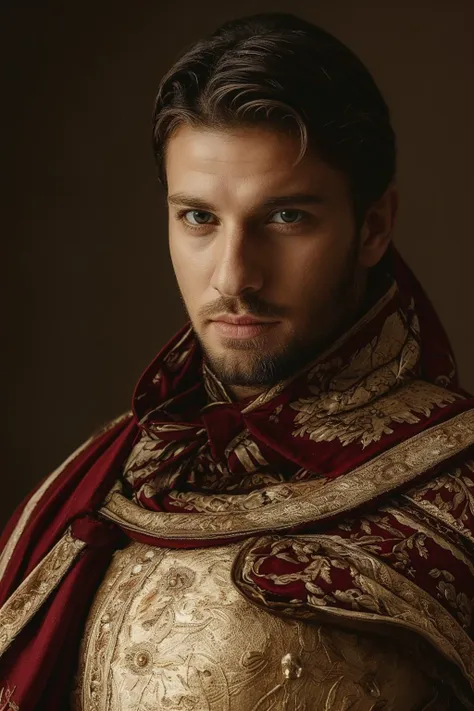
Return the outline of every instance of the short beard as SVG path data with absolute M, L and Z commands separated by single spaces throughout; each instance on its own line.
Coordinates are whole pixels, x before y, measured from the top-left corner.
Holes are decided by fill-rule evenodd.
M 309 321 L 314 325 L 314 332 L 308 337 L 296 337 L 278 351 L 271 354 L 265 354 L 264 343 L 260 340 L 239 341 L 234 345 L 244 354 L 252 351 L 255 355 L 247 361 L 244 368 L 227 364 L 225 356 L 216 356 L 210 353 L 199 337 L 205 360 L 214 374 L 223 385 L 253 388 L 268 388 L 291 377 L 317 358 L 323 351 L 353 323 L 360 307 L 360 296 L 357 282 L 358 240 L 354 238 L 352 247 L 348 255 L 340 278 L 331 296 L 328 306 L 337 316 L 331 330 L 323 334 L 317 332 L 318 311 Z M 258 304 L 257 297 L 240 298 L 241 303 L 245 304 L 249 312 L 255 315 L 273 315 L 266 306 Z
M 288 378 L 316 357 L 320 349 L 319 343 L 305 343 L 296 338 L 273 354 L 262 354 L 263 349 L 261 340 L 257 343 L 249 339 L 247 348 L 243 349 L 240 341 L 239 348 L 243 353 L 253 351 L 255 355 L 247 360 L 245 370 L 240 368 L 236 365 L 228 365 L 225 356 L 215 356 L 209 353 L 201 342 L 205 361 L 221 383 L 226 386 L 237 386 L 253 388 L 264 387 L 270 387 L 283 380 Z M 228 345 L 232 347 L 231 340 Z

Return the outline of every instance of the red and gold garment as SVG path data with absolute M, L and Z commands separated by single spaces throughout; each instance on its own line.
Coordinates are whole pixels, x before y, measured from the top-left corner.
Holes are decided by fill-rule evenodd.
M 147 369 L 136 388 L 133 410 L 87 442 L 63 466 L 41 483 L 14 515 L 2 538 L 0 616 L 0 709 L 63 709 L 72 686 L 78 648 L 91 602 L 107 570 L 114 551 L 133 541 L 162 549 L 201 549 L 238 543 L 231 580 L 244 598 L 272 614 L 393 638 L 435 661 L 432 670 L 447 708 L 474 709 L 474 402 L 457 387 L 454 362 L 444 332 L 418 284 L 397 257 L 394 282 L 370 311 L 319 358 L 297 374 L 250 401 L 236 404 L 206 366 L 191 327 L 182 330 Z

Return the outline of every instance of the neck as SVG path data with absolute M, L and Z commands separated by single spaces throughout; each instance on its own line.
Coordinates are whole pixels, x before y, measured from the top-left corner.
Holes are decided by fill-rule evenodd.
M 235 401 L 240 402 L 244 401 L 248 399 L 253 399 L 255 398 L 267 389 L 267 387 L 263 386 L 252 388 L 254 387 L 238 386 L 228 386 L 228 390 L 232 397 Z

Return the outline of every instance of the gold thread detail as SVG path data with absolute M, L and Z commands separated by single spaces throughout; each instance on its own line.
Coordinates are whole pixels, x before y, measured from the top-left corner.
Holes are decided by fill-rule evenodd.
M 121 484 L 117 482 L 100 511 L 104 517 L 121 525 L 125 528 L 162 539 L 176 539 L 207 540 L 224 536 L 228 538 L 236 536 L 286 528 L 318 521 L 353 510 L 363 504 L 411 482 L 418 476 L 458 454 L 474 443 L 474 410 L 471 409 L 456 416 L 447 422 L 432 427 L 404 441 L 359 467 L 322 485 L 320 481 L 286 483 L 282 485 L 292 494 L 283 501 L 278 501 L 255 511 L 242 511 L 232 514 L 227 510 L 224 515 L 217 513 L 194 513 L 190 516 L 144 510 L 121 494 Z
M 73 537 L 69 528 L 52 549 L 31 572 L 0 609 L 0 656 L 2 656 L 19 633 L 33 617 L 60 582 L 87 543 Z
M 233 579 L 239 590 L 256 604 L 298 618 L 326 622 L 342 619 L 353 622 L 353 626 L 370 624 L 387 626 L 385 630 L 396 627 L 413 632 L 430 643 L 442 656 L 457 667 L 474 691 L 474 642 L 439 602 L 407 578 L 366 551 L 336 536 L 307 535 L 294 537 L 263 536 L 245 543 L 233 564 Z M 259 578 L 270 580 L 273 586 L 299 580 L 305 584 L 306 601 L 295 596 L 291 601 L 278 602 L 266 598 L 264 592 L 255 581 Z M 288 562 L 290 554 L 293 561 L 307 564 L 305 568 L 291 574 L 264 574 L 260 568 L 259 559 L 266 561 L 270 555 Z M 333 572 L 340 573 L 342 568 L 351 577 L 350 589 L 325 592 L 317 584 L 320 579 L 329 582 Z M 341 604 L 351 604 L 352 609 L 342 609 L 337 606 Z M 265 549 L 265 554 L 257 553 L 258 549 Z

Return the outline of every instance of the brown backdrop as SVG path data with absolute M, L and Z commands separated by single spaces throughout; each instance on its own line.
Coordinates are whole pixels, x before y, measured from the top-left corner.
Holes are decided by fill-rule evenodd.
M 39 478 L 56 465 L 98 425 L 128 408 L 134 382 L 153 355 L 184 319 L 167 255 L 166 217 L 150 151 L 150 113 L 159 78 L 181 49 L 228 18 L 256 11 L 292 10 L 334 32 L 360 55 L 374 74 L 391 107 L 400 145 L 399 177 L 403 202 L 396 240 L 435 303 L 455 347 L 464 386 L 474 392 L 474 254 L 473 165 L 474 85 L 473 48 L 474 4 L 470 0 L 418 2 L 351 0 L 293 1 L 242 0 L 232 3 L 181 0 L 175 3 L 89 2 L 3 7 L 4 90 L 2 143 L 5 157 L 2 173 L 7 212 L 3 224 L 3 253 L 8 255 L 8 269 L 4 273 L 4 385 L 5 445 L 0 523 Z

